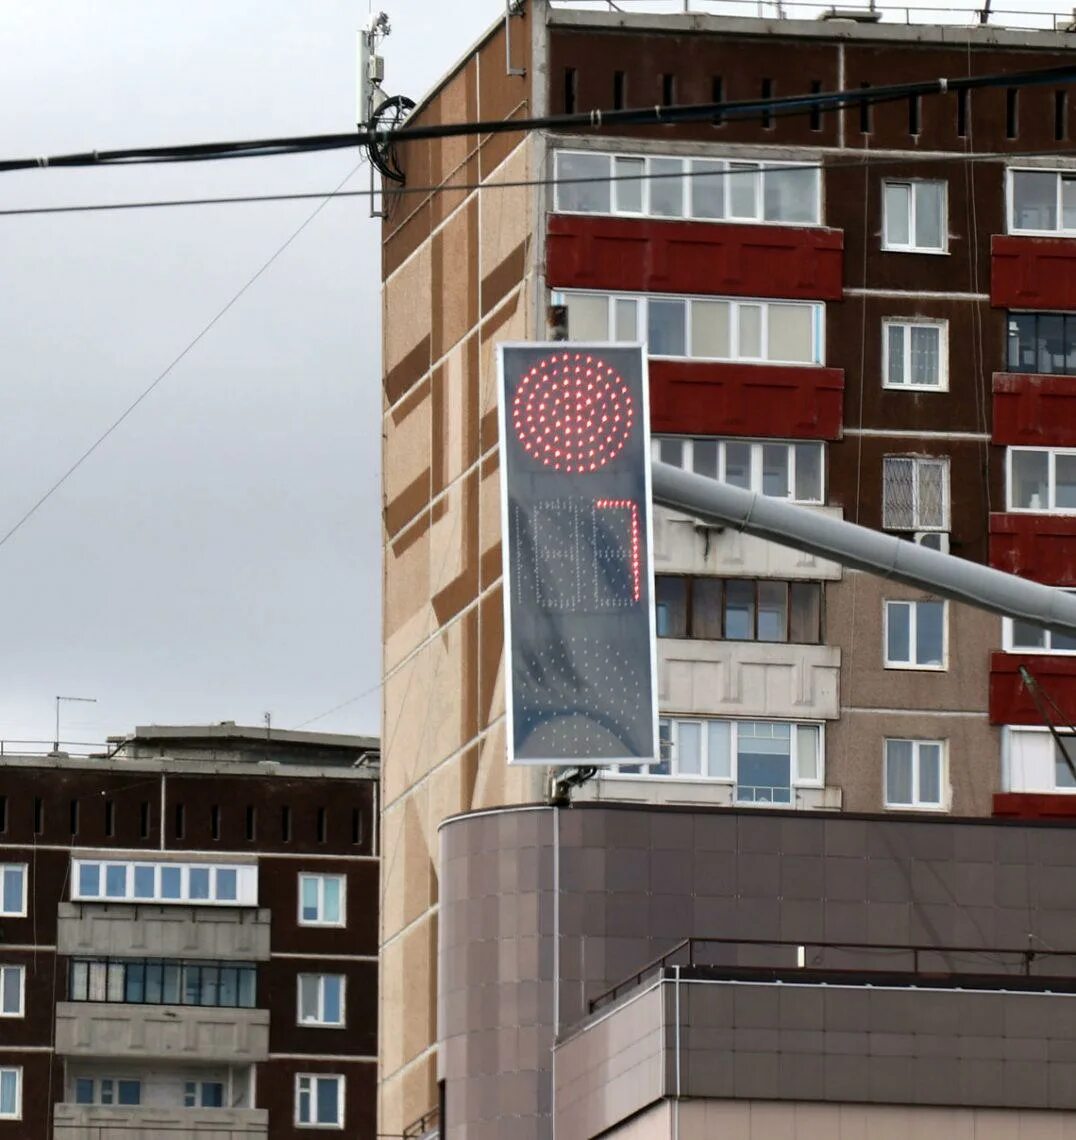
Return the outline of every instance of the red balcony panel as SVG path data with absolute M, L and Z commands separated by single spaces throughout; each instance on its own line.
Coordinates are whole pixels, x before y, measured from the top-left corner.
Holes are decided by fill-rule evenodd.
M 1068 794 L 1028 793 L 995 793 L 993 800 L 993 813 L 995 817 L 1027 820 L 1044 819 L 1071 819 L 1076 817 L 1076 796 Z
M 1024 309 L 1076 310 L 1076 239 L 994 235 L 991 239 L 991 304 L 996 307 Z
M 1011 513 L 995 513 L 990 515 L 990 536 L 989 549 L 990 565 L 1004 571 L 1047 584 L 1067 587 L 1076 586 L 1076 516 Z
M 649 367 L 652 431 L 660 433 L 733 435 L 809 439 L 838 439 L 842 429 L 844 374 L 842 369 L 688 361 L 651 360 Z
M 741 296 L 827 301 L 841 299 L 843 283 L 843 230 L 571 215 L 549 215 L 547 242 L 547 282 L 551 288 Z
M 1034 446 L 1076 446 L 1076 376 L 1059 376 L 995 373 L 993 377 L 993 440 L 996 444 Z
M 989 718 L 993 725 L 1026 725 L 1043 726 L 1043 719 L 1021 678 L 1019 672 L 1020 666 L 1026 666 L 1043 689 L 1062 711 L 1055 714 L 1066 723 L 1076 723 L 1076 657 L 996 652 L 991 655 L 989 694 Z

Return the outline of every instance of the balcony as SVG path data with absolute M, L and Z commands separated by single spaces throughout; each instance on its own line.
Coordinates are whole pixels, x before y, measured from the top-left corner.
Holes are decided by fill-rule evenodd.
M 841 300 L 843 285 L 843 232 L 813 227 L 774 226 L 552 214 L 548 219 L 547 283 L 554 289 L 578 288 L 815 300 Z
M 270 913 L 267 909 L 227 908 L 201 908 L 120 903 L 76 903 L 60 902 L 58 910 L 58 949 L 61 954 L 70 956 L 155 957 L 268 960 L 270 940 Z
M 56 1009 L 56 1053 L 68 1057 L 151 1058 L 202 1062 L 216 1060 L 233 1063 L 264 1061 L 268 1055 L 269 1011 L 262 1009 L 224 1008 L 84 1002 L 58 1002 Z
M 160 1140 L 163 1136 L 171 1140 L 268 1140 L 268 1113 L 266 1109 L 180 1108 L 146 1106 L 130 1107 L 110 1107 L 59 1103 L 54 1106 L 53 1140 Z
M 1005 373 L 994 373 L 993 378 L 993 442 L 1000 445 L 1037 447 L 1056 446 L 1072 447 L 1076 441 L 1076 376 Z
M 1036 310 L 1076 310 L 1076 239 L 1061 237 L 1035 237 L 1012 235 L 994 235 L 991 239 L 991 303 L 994 307 Z
M 706 434 L 801 439 L 838 439 L 843 424 L 844 371 L 836 368 L 720 362 L 652 360 L 649 366 L 652 430 L 677 434 Z
M 1039 582 L 1062 587 L 1076 587 L 1076 515 L 1040 514 L 1024 512 L 990 514 L 989 564 L 994 568 Z
M 1076 721 L 1076 657 L 1066 655 L 1030 654 L 995 652 L 991 657 L 989 692 L 989 706 L 990 722 L 996 725 L 1019 725 L 1042 726 L 1043 719 L 1019 673 L 1021 666 L 1026 666 L 1060 708 L 1060 712 L 1069 722 Z

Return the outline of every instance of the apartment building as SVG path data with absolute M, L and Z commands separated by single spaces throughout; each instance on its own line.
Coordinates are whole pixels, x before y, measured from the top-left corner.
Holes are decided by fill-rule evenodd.
M 445 1081 L 452 1125 L 452 1080 L 441 1044 L 461 1026 L 466 994 L 446 998 L 444 876 L 439 829 L 448 816 L 545 801 L 547 772 L 506 765 L 495 349 L 499 342 L 550 339 L 549 311 L 566 312 L 569 340 L 647 342 L 654 456 L 706 475 L 1057 586 L 1074 587 L 1072 483 L 1076 480 L 1076 316 L 1076 202 L 1070 88 L 1062 82 L 967 91 L 690 124 L 535 131 L 404 142 L 396 155 L 413 191 L 386 195 L 383 227 L 385 560 L 383 833 L 386 850 L 381 934 L 383 1006 L 404 1014 L 381 1025 L 381 1130 L 398 1132 L 432 1108 Z M 1064 638 L 658 508 L 653 525 L 663 757 L 650 767 L 604 771 L 573 799 L 693 810 L 978 819 L 1072 815 L 1075 784 L 1018 672 L 1027 666 L 1070 721 L 1076 712 L 1073 648 Z M 912 10 L 906 24 L 883 23 L 868 13 L 800 20 L 598 10 L 533 0 L 501 19 L 416 107 L 412 124 L 486 120 L 858 90 L 942 77 L 1006 75 L 1070 63 L 1071 34 L 984 25 L 945 27 Z M 536 941 L 522 959 L 481 957 L 485 970 L 522 970 L 534 983 L 527 1010 L 557 990 L 538 982 Z M 654 954 L 691 933 L 712 934 L 673 909 L 650 934 Z M 580 985 L 613 984 L 625 962 L 596 944 Z M 525 1047 L 543 1054 L 551 1039 L 538 1033 Z
M 225 725 L 139 728 L 91 756 L 3 754 L 0 766 L 0 1136 L 88 1140 L 156 1140 L 160 1137 L 283 1138 L 325 1131 L 365 1137 L 375 1132 L 377 1002 L 378 740 L 370 738 Z

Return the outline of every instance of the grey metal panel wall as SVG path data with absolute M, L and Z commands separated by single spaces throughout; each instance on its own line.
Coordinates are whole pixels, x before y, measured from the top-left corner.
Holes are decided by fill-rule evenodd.
M 440 925 L 440 1067 L 446 1081 L 447 1137 L 498 1138 L 511 1129 L 514 1140 L 547 1136 L 553 1095 L 550 1054 L 556 1029 L 568 1030 L 584 1016 L 587 1002 L 687 936 L 1000 947 L 1076 948 L 1076 830 L 1064 827 L 992 821 L 898 816 L 869 819 L 749 810 L 645 808 L 585 804 L 566 809 L 511 809 L 457 817 L 443 825 Z
M 60 902 L 58 909 L 58 950 L 67 956 L 91 956 L 174 957 L 265 961 L 270 957 L 270 910 L 231 909 Z

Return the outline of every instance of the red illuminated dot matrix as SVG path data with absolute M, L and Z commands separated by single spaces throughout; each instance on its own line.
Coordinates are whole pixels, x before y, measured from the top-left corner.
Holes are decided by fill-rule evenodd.
M 554 354 L 530 368 L 521 378 L 512 401 L 512 420 L 517 439 L 529 455 L 551 469 L 570 473 L 590 473 L 604 467 L 622 451 L 633 431 L 637 415 L 634 400 L 626 383 L 612 367 L 593 354 L 569 351 Z

